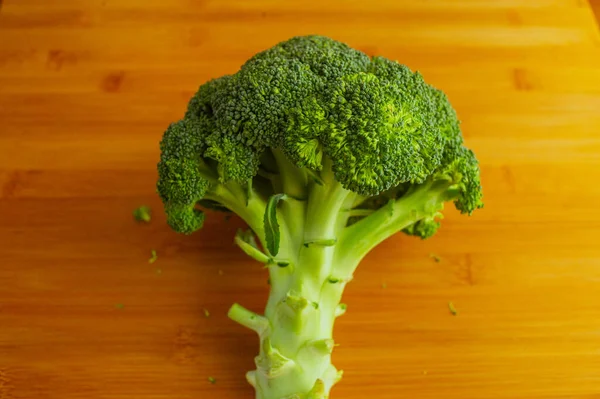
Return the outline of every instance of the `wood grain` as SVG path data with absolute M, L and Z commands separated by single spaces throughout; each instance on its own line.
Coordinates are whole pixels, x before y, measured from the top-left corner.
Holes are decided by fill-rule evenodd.
M 0 394 L 0 399 L 140 399 L 251 398 L 252 392 L 243 379 L 257 349 L 256 337 L 226 319 L 226 310 L 234 300 L 260 312 L 267 294 L 265 271 L 232 247 L 231 238 L 239 222 L 211 215 L 204 231 L 186 238 L 168 230 L 154 188 L 159 140 L 168 123 L 180 117 L 191 94 L 207 79 L 235 71 L 248 56 L 293 35 L 315 33 L 332 36 L 366 52 L 393 58 L 423 72 L 426 79 L 446 91 L 463 121 L 465 138 L 481 160 L 487 208 L 468 219 L 449 210 L 440 234 L 426 242 L 398 235 L 384 243 L 365 260 L 345 296 L 350 311 L 337 324 L 335 362 L 346 376 L 333 393 L 337 398 L 502 399 L 600 399 L 600 82 L 600 37 L 589 5 L 582 0 L 429 1 L 260 1 L 174 0 L 7 0 L 0 11 Z M 142 203 L 152 205 L 155 217 L 150 225 L 137 225 L 130 216 L 133 209 Z M 451 317 L 446 303 L 452 301 L 460 314 Z M 149 265 L 150 249 L 157 249 L 159 260 Z M 441 256 L 438 264 L 428 254 Z
M 596 0 L 588 0 L 590 6 L 595 16 L 597 23 L 600 22 L 600 1 Z

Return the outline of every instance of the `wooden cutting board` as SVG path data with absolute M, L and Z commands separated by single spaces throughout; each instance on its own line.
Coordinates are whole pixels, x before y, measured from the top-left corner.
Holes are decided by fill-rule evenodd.
M 226 319 L 226 311 L 234 300 L 260 312 L 267 296 L 266 272 L 231 244 L 238 221 L 211 215 L 204 231 L 185 238 L 168 230 L 155 189 L 158 142 L 167 124 L 181 117 L 190 95 L 207 79 L 234 72 L 249 56 L 293 35 L 315 33 L 332 36 L 370 54 L 396 59 L 422 72 L 427 80 L 447 92 L 461 117 L 467 143 L 481 159 L 486 208 L 469 219 L 449 210 L 438 235 L 427 241 L 397 235 L 383 244 L 364 261 L 344 296 L 350 311 L 337 323 L 334 363 L 346 372 L 343 382 L 334 389 L 333 398 L 502 399 L 600 399 L 600 35 L 585 0 L 366 1 L 68 0 L 6 0 L 0 13 L 0 399 L 132 399 L 251 398 L 254 394 L 243 378 L 257 350 L 256 336 Z M 131 211 L 142 203 L 152 206 L 155 215 L 148 226 L 134 223 Z M 156 263 L 148 263 L 152 248 L 159 254 Z M 449 314 L 449 300 L 457 307 L 458 316 Z

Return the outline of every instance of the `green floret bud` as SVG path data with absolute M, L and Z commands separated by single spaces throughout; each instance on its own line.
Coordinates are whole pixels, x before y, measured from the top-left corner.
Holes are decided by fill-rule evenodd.
M 329 123 L 327 112 L 315 97 L 309 97 L 290 110 L 289 115 L 289 122 L 284 140 L 284 150 L 287 156 L 294 162 L 296 166 L 317 170 L 321 170 L 323 155 L 323 144 L 322 146 L 323 135 L 329 128 Z
M 158 165 L 159 179 L 157 186 L 158 193 L 163 201 L 168 218 L 168 223 L 177 231 L 188 234 L 200 228 L 204 219 L 202 212 L 194 209 L 197 202 L 203 198 L 210 185 L 211 172 L 199 156 L 206 146 L 204 140 L 205 132 L 202 124 L 195 120 L 183 120 L 169 126 L 161 142 L 161 160 Z
M 157 189 L 165 205 L 175 203 L 193 205 L 203 197 L 209 186 L 210 171 L 205 166 L 201 158 L 201 154 L 206 146 L 204 132 L 201 125 L 194 120 L 183 120 L 169 126 L 161 142 L 161 159 L 158 166 L 159 178 Z M 203 176 L 202 169 L 206 169 Z
M 226 86 L 230 78 L 229 74 L 224 76 L 216 79 L 210 80 L 202 85 L 200 87 L 196 93 L 189 102 L 185 117 L 186 119 L 190 119 L 206 117 L 213 117 L 213 103 L 215 100 L 215 96 L 219 96 L 224 87 Z
M 277 57 L 257 58 L 246 63 L 238 73 L 231 78 L 214 103 L 214 109 L 217 127 L 220 135 L 227 136 L 239 141 L 244 145 L 251 146 L 259 151 L 266 147 L 275 147 L 281 143 L 288 111 L 298 100 L 314 93 L 320 83 L 318 77 L 312 73 L 308 66 L 295 59 L 289 59 Z
M 196 203 L 201 200 L 209 187 L 210 182 L 200 175 L 199 170 L 199 162 L 193 160 L 183 159 L 172 159 L 160 163 L 159 170 L 159 176 L 158 191 L 163 201 L 167 215 L 167 220 L 169 224 L 174 230 L 182 233 L 189 234 L 202 227 L 204 219 L 204 214 L 195 208 Z
M 411 225 L 402 230 L 405 234 L 416 236 L 422 239 L 426 239 L 431 237 L 437 232 L 441 225 L 441 223 L 433 217 L 427 217 Z
M 185 119 L 172 124 L 168 128 L 165 132 L 160 144 L 161 154 L 161 162 L 173 159 L 188 159 L 199 158 L 206 147 L 206 139 L 211 131 L 211 125 L 208 118 L 200 119 Z
M 260 154 L 253 148 L 244 144 L 243 142 L 237 140 L 233 137 L 222 135 L 217 131 L 210 136 L 206 140 L 208 147 L 204 154 L 207 157 L 217 161 L 217 168 L 219 179 L 223 184 L 230 181 L 243 182 L 247 181 L 256 175 L 258 170 Z
M 326 153 L 334 159 L 333 168 L 336 178 L 348 189 L 364 195 L 375 195 L 401 183 L 408 182 L 421 182 L 440 164 L 443 142 L 435 125 L 431 123 L 430 117 L 433 113 L 433 105 L 419 77 L 410 74 L 408 80 L 394 85 L 386 84 L 374 75 L 362 73 L 343 78 L 332 88 L 328 100 L 329 116 L 332 122 L 325 140 Z
M 169 206 L 166 208 L 167 216 L 167 222 L 171 228 L 177 232 L 184 234 L 190 234 L 202 228 L 205 217 L 204 212 L 198 209 L 185 205 L 174 204 Z
M 431 86 L 428 85 L 429 95 L 434 104 L 434 113 L 440 133 L 441 133 L 445 140 L 445 145 L 453 145 L 454 147 L 462 145 L 463 141 L 460 128 L 460 122 L 457 117 L 455 110 L 451 105 L 445 93 Z
M 200 174 L 200 162 L 188 159 L 172 159 L 161 162 L 159 172 L 160 178 L 158 188 L 159 193 L 164 202 L 169 204 L 174 203 L 194 205 L 198 201 L 203 198 L 210 184 L 208 180 Z
M 454 202 L 457 209 L 463 213 L 470 214 L 475 210 L 483 207 L 483 197 L 480 179 L 480 171 L 478 162 L 473 151 L 462 147 L 462 155 L 455 163 L 455 180 L 457 184 L 455 188 L 459 193 L 458 197 Z
M 309 67 L 312 72 L 327 81 L 331 81 L 344 76 L 366 71 L 370 63 L 369 57 L 365 54 L 352 48 L 345 44 L 323 36 L 313 35 L 311 36 L 295 37 L 288 40 L 271 49 L 257 55 L 255 58 L 272 58 L 273 56 L 296 59 Z

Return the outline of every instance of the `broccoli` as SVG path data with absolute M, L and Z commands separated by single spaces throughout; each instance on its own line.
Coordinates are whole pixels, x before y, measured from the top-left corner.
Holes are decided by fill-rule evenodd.
M 158 192 L 164 204 L 168 224 L 176 231 L 188 235 L 203 227 L 206 209 L 238 214 L 250 228 L 235 235 L 235 241 L 247 255 L 265 265 L 269 272 L 270 294 L 263 316 L 234 303 L 228 317 L 257 333 L 261 342 L 255 370 L 247 373 L 247 379 L 261 399 L 325 398 L 342 375 L 331 363 L 333 321 L 347 310 L 340 302 L 342 293 L 362 258 L 377 245 L 399 231 L 425 239 L 437 232 L 445 203 L 451 200 L 459 211 L 468 215 L 482 206 L 479 165 L 473 152 L 464 147 L 457 115 L 443 92 L 426 83 L 420 74 L 399 63 L 382 57 L 371 57 L 340 42 L 321 36 L 304 36 L 289 39 L 253 56 L 235 73 L 205 82 L 191 99 L 184 117 L 167 128 L 160 144 Z
M 158 258 L 158 256 L 156 250 L 152 249 L 154 250 L 151 250 L 151 256 L 148 261 L 150 264 L 155 263 Z
M 133 213 L 134 219 L 139 222 L 144 222 L 149 223 L 151 220 L 151 209 L 147 206 L 141 206 L 137 208 L 133 211 Z

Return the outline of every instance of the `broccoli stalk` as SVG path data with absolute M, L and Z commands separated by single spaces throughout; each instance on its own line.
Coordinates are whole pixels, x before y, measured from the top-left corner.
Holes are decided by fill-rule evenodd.
M 439 227 L 444 203 L 452 201 L 461 212 L 469 214 L 482 205 L 478 163 L 473 153 L 464 147 L 458 119 L 444 94 L 423 81 L 422 77 L 402 65 L 380 57 L 371 58 L 339 42 L 320 36 L 296 37 L 252 57 L 236 74 L 205 82 L 191 100 L 185 118 L 169 126 L 162 139 L 158 187 L 171 228 L 187 235 L 201 228 L 204 220 L 203 208 L 236 213 L 246 222 L 250 230 L 237 232 L 235 242 L 247 255 L 268 267 L 271 292 L 263 316 L 234 303 L 228 317 L 259 334 L 260 354 L 255 358 L 256 370 L 247 373 L 247 380 L 256 390 L 257 399 L 319 399 L 329 397 L 329 391 L 342 375 L 331 363 L 334 320 L 347 310 L 341 302 L 343 290 L 363 257 L 375 246 L 400 231 L 423 238 L 431 237 Z

